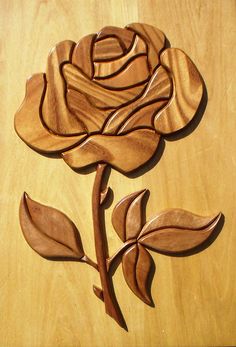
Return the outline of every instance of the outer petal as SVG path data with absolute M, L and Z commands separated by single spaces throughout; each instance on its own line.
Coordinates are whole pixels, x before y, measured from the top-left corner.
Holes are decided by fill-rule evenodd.
M 70 60 L 75 44 L 74 42 L 67 40 L 62 42 L 61 42 L 54 47 L 49 55 L 47 65 L 47 71 L 46 75 L 47 79 L 47 89 L 46 91 L 42 109 L 42 116 L 47 127 L 53 132 L 59 135 L 79 135 L 86 132 L 86 125 L 74 114 L 68 110 L 65 97 L 66 87 L 65 82 L 61 73 L 61 68 L 62 64 Z
M 171 99 L 165 108 L 160 111 L 156 116 L 154 122 L 155 129 L 159 132 L 165 134 L 171 133 L 180 130 L 190 122 L 194 116 L 202 99 L 203 93 L 203 81 L 196 67 L 187 55 L 179 49 L 169 48 L 162 53 L 160 58 L 163 66 L 167 68 L 172 76 L 173 82 L 173 94 Z
M 102 162 L 108 163 L 120 171 L 126 173 L 130 172 L 146 163 L 154 154 L 158 145 L 160 137 L 154 130 L 148 129 L 138 129 L 127 134 L 118 136 L 98 135 L 94 135 L 85 140 L 82 144 L 77 147 L 62 154 L 63 158 L 68 165 L 73 168 L 76 169 L 85 167 L 95 163 Z
M 62 151 L 72 147 L 73 145 L 78 144 L 85 135 L 79 136 L 67 137 L 63 137 L 54 135 L 46 130 L 41 121 L 40 115 L 40 111 L 42 100 L 43 95 L 45 91 L 45 83 L 44 74 L 36 74 L 31 77 L 27 80 L 26 89 L 26 93 L 25 98 L 20 108 L 16 113 L 14 123 L 15 129 L 20 138 L 28 145 L 35 150 L 44 153 L 59 153 Z
M 127 24 L 126 28 L 138 34 L 142 38 L 146 41 L 148 49 L 148 59 L 150 66 L 150 67 L 151 73 L 159 63 L 159 55 L 165 46 L 165 36 L 163 32 L 156 28 L 152 26 L 147 24 L 137 23 L 133 23 L 128 25 Z
M 90 78 L 92 78 L 93 74 L 93 65 L 92 58 L 93 44 L 96 37 L 96 35 L 95 34 L 91 34 L 86 36 L 79 41 L 76 45 L 73 51 L 72 58 L 72 63 L 82 70 L 84 74 Z

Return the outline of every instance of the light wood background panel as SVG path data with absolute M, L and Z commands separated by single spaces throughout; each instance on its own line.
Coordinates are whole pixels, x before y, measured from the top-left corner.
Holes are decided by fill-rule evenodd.
M 0 145 L 1 151 L 0 190 L 0 347 L 56 347 L 209 346 L 236 346 L 236 186 L 236 101 L 236 5 L 235 1 L 209 1 L 101 0 L 58 1 L 0 0 L 0 8 L 0 106 L 1 128 Z M 151 193 L 147 207 L 148 218 L 165 208 L 174 207 L 183 208 L 202 215 L 209 215 L 220 210 L 226 215 L 224 227 L 215 242 L 203 252 L 184 258 L 174 258 L 152 253 L 157 267 L 152 288 L 152 294 L 156 307 L 150 308 L 137 299 L 126 285 L 120 267 L 115 275 L 114 284 L 118 299 L 129 328 L 128 334 L 105 314 L 103 305 L 92 292 L 92 284 L 99 284 L 98 274 L 92 269 L 83 264 L 67 262 L 52 262 L 42 259 L 26 244 L 19 226 L 18 209 L 21 196 L 24 190 L 34 199 L 62 210 L 78 225 L 87 253 L 94 258 L 91 206 L 91 193 L 95 172 L 85 175 L 76 174 L 61 160 L 44 157 L 29 149 L 15 134 L 13 126 L 14 115 L 24 96 L 26 78 L 36 72 L 45 71 L 47 55 L 56 43 L 65 39 L 77 41 L 86 34 L 95 32 L 106 25 L 123 26 L 136 20 L 156 26 L 165 32 L 172 46 L 183 49 L 197 65 L 206 83 L 208 94 L 208 105 L 199 125 L 191 134 L 175 141 L 166 140 L 164 152 L 159 162 L 142 176 L 131 178 L 112 170 L 109 182 L 114 192 L 114 202 L 106 213 L 108 238 L 111 254 L 119 247 L 120 242 L 111 225 L 111 209 L 123 196 L 143 188 L 149 188 Z

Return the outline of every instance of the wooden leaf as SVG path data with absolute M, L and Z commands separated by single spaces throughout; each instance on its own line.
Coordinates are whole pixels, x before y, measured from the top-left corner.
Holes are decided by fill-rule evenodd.
M 48 259 L 52 259 L 64 258 L 72 260 L 80 260 L 84 255 L 84 253 L 79 233 L 76 227 L 70 219 L 63 213 L 53 208 L 41 204 L 29 198 L 29 196 L 24 192 L 20 206 L 20 223 L 25 238 L 29 245 L 39 254 L 43 257 Z
M 153 264 L 153 261 L 149 253 L 143 246 L 139 244 L 135 244 L 130 248 L 126 251 L 122 258 L 122 263 L 123 273 L 126 281 L 131 290 L 143 301 L 147 304 L 151 305 L 152 301 L 150 293 L 149 279 Z
M 146 191 L 147 190 L 142 190 L 131 194 L 122 199 L 115 207 L 112 214 L 112 222 L 113 226 L 121 240 L 124 242 L 127 240 L 137 237 L 142 227 L 142 213 L 141 209 L 142 199 Z
M 221 217 L 220 213 L 211 217 L 202 217 L 180 209 L 173 209 L 164 211 L 145 225 L 142 230 L 138 239 L 141 244 L 154 250 L 166 253 L 176 253 L 188 251 L 200 245 L 207 240 L 217 225 Z

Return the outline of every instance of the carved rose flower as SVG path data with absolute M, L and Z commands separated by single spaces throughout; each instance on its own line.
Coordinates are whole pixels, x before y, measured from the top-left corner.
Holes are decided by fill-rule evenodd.
M 19 136 L 32 148 L 40 153 L 61 155 L 67 164 L 73 168 L 81 168 L 95 163 L 102 162 L 108 163 L 122 172 L 129 172 L 139 167 L 148 161 L 156 151 L 161 135 L 174 132 L 184 127 L 194 116 L 202 98 L 203 86 L 201 78 L 195 66 L 185 53 L 178 49 L 172 48 L 165 49 L 165 36 L 161 31 L 149 25 L 135 23 L 128 26 L 124 29 L 113 27 L 105 27 L 99 33 L 86 36 L 76 44 L 71 41 L 60 42 L 49 54 L 46 73 L 34 74 L 27 82 L 25 98 L 15 117 L 15 128 Z

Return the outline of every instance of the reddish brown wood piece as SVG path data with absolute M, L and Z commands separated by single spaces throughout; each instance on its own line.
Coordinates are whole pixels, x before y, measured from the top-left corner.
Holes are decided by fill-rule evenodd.
M 38 203 L 29 198 L 29 196 L 25 193 L 22 198 L 20 206 L 20 221 L 23 233 L 26 240 L 33 249 L 42 256 L 49 259 L 60 258 L 67 258 L 73 260 L 79 260 L 84 257 L 84 253 L 79 233 L 76 227 L 66 215 L 55 209 Z
M 126 251 L 123 256 L 122 261 L 122 267 L 124 276 L 127 283 L 130 288 L 134 293 L 136 295 L 146 304 L 151 305 L 152 301 L 150 294 L 149 279 L 151 271 L 153 266 L 153 262 L 152 258 L 147 250 L 140 244 L 135 244 Z

